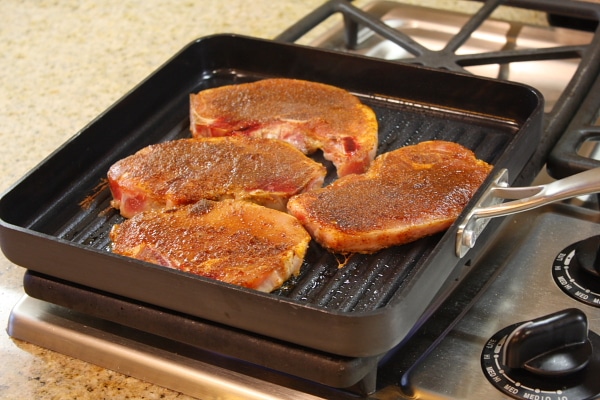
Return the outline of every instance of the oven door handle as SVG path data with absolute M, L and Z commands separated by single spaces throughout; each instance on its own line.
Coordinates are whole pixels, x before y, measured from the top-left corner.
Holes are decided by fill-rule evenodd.
M 457 256 L 462 257 L 473 247 L 479 235 L 483 230 L 491 218 L 505 216 L 533 209 L 544 205 L 579 196 L 600 192 L 600 166 L 548 184 L 524 187 L 508 187 L 508 169 L 501 169 L 491 184 L 486 190 L 479 200 L 459 225 L 457 233 L 456 248 Z

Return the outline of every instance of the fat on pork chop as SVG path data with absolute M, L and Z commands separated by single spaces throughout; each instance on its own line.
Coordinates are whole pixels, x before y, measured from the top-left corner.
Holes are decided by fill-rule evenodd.
M 453 223 L 492 169 L 491 165 L 476 158 L 473 152 L 456 143 L 441 141 L 426 141 L 416 145 L 408 146 L 383 154 L 376 158 L 367 172 L 362 175 L 350 175 L 339 179 L 326 187 L 292 197 L 287 206 L 290 213 L 299 219 L 315 240 L 329 250 L 341 253 L 372 253 L 390 246 L 404 244 L 445 230 Z
M 282 141 L 259 138 L 235 137 L 220 137 L 218 138 L 180 139 L 149 146 L 113 164 L 108 171 L 108 183 L 113 196 L 112 207 L 119 209 L 122 216 L 129 218 L 144 210 L 190 204 L 202 199 L 217 200 L 231 198 L 248 200 L 272 208 L 284 210 L 288 199 L 293 195 L 322 186 L 327 171 L 323 165 L 312 160 L 291 145 Z
M 265 292 L 271 292 L 292 276 L 298 274 L 311 238 L 299 222 L 292 216 L 284 212 L 271 209 L 243 200 L 225 200 L 217 202 L 202 199 L 197 203 L 170 209 L 144 211 L 118 225 L 113 226 L 110 235 L 112 242 L 112 251 L 115 253 L 229 283 Z
M 267 79 L 251 83 L 231 85 L 204 90 L 190 96 L 190 129 L 194 137 L 238 135 L 281 139 L 290 143 L 307 155 L 321 149 L 325 158 L 329 160 L 335 165 L 338 177 L 354 173 L 362 173 L 367 170 L 376 153 L 378 141 L 378 124 L 374 111 L 360 102 L 358 98 L 345 90 L 329 85 L 308 81 L 282 78 L 280 79 Z

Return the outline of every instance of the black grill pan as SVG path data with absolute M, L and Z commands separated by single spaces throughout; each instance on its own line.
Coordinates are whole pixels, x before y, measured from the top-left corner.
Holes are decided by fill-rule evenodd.
M 0 199 L 0 244 L 5 255 L 17 265 L 58 279 L 281 340 L 343 356 L 364 357 L 382 354 L 398 344 L 442 298 L 440 290 L 457 283 L 468 269 L 468 255 L 460 260 L 454 253 L 456 224 L 442 234 L 368 255 L 355 255 L 348 258 L 336 257 L 312 242 L 299 277 L 285 284 L 281 289 L 268 295 L 109 253 L 108 231 L 123 218 L 109 206 L 110 193 L 103 184 L 109 165 L 149 144 L 189 136 L 188 94 L 211 87 L 272 77 L 298 78 L 331 84 L 349 90 L 374 109 L 379 121 L 380 153 L 426 140 L 440 139 L 454 141 L 474 150 L 477 156 L 495 165 L 495 169 L 508 168 L 512 178 L 517 177 L 534 151 L 540 137 L 543 100 L 538 92 L 527 86 L 270 41 L 232 35 L 216 35 L 195 40 L 35 168 Z M 496 222 L 492 220 L 486 231 L 493 230 Z

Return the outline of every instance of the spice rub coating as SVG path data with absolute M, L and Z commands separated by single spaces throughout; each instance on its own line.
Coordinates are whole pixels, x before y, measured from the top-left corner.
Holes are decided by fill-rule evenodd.
M 129 218 L 144 210 L 190 204 L 202 199 L 217 200 L 231 198 L 249 200 L 271 208 L 284 210 L 288 199 L 293 195 L 322 186 L 327 171 L 323 165 L 312 160 L 289 144 L 278 140 L 242 137 L 221 137 L 217 138 L 180 139 L 149 146 L 113 164 L 108 172 L 109 187 L 113 196 L 112 206 L 120 210 L 122 216 Z
M 320 83 L 294 79 L 277 78 L 226 86 L 204 90 L 190 96 L 190 129 L 194 137 L 237 135 L 258 137 L 277 138 L 290 143 L 307 155 L 318 149 L 322 150 L 325 158 L 333 162 L 336 167 L 338 176 L 365 172 L 375 156 L 378 140 L 378 126 L 376 116 L 372 109 L 360 102 L 358 98 L 347 91 L 337 87 Z
M 354 252 L 371 253 L 390 246 L 404 244 L 445 230 L 453 223 L 492 169 L 491 165 L 476 158 L 473 152 L 456 143 L 443 141 L 427 141 L 386 153 L 376 158 L 366 174 L 343 177 L 326 187 L 292 197 L 288 203 L 288 211 L 299 219 L 317 242 L 334 252 L 347 253 Z
M 202 199 L 198 203 L 175 208 L 145 211 L 112 228 L 110 234 L 112 249 L 115 253 L 229 283 L 266 292 L 274 290 L 292 276 L 298 274 L 311 238 L 299 222 L 291 215 L 241 200 L 225 200 L 217 202 Z

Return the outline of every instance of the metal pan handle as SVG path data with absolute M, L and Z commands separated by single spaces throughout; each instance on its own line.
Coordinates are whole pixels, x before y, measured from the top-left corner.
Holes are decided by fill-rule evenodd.
M 473 247 L 479 235 L 483 230 L 491 218 L 504 216 L 533 209 L 551 203 L 579 196 L 600 192 L 600 166 L 548 184 L 525 187 L 508 187 L 508 170 L 502 169 L 494 179 L 493 182 L 473 208 L 464 218 L 457 231 L 456 252 L 457 256 L 463 257 L 469 249 Z M 505 203 L 504 200 L 512 200 Z

